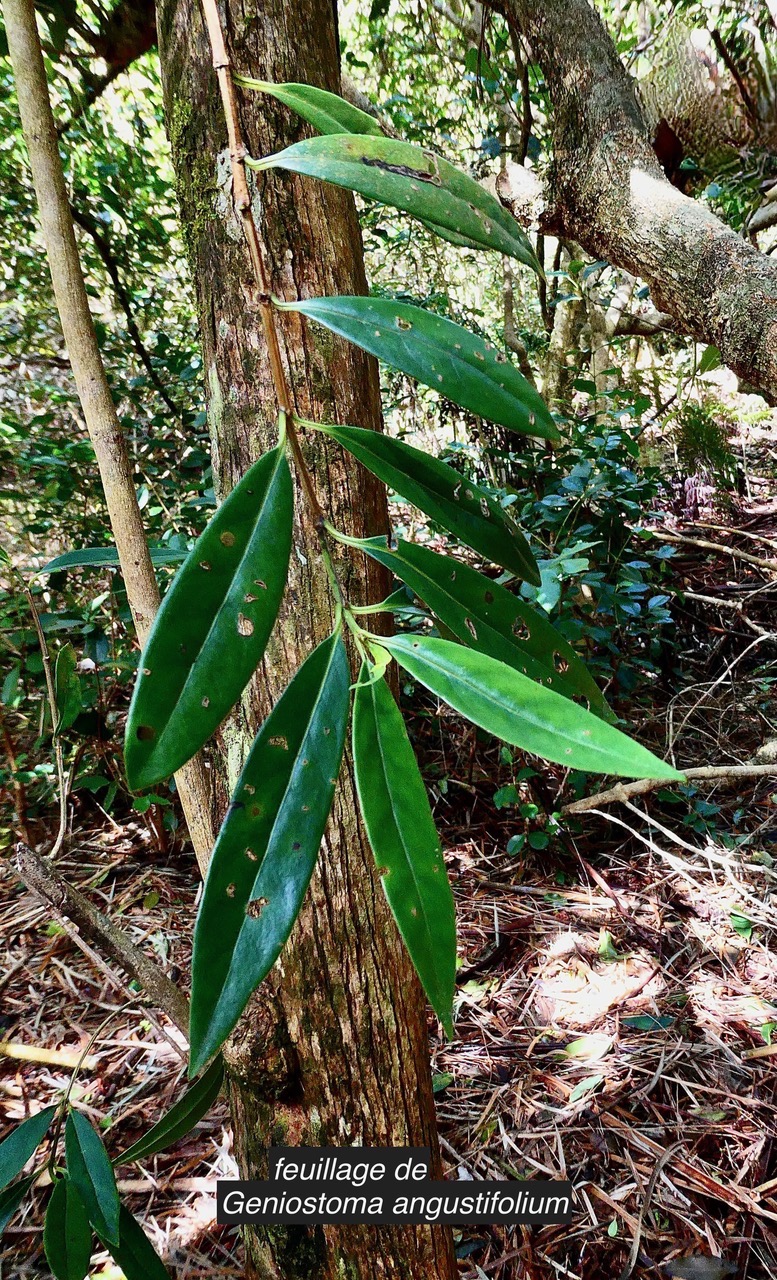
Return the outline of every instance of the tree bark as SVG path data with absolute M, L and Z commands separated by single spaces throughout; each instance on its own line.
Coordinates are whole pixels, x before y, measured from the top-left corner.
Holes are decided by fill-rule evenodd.
M 270 1142 L 430 1146 L 439 1169 L 422 995 L 385 903 L 356 811 L 352 764 L 346 760 L 312 888 L 287 946 L 228 1049 L 236 1151 L 244 1176 L 263 1176 Z M 218 493 L 223 497 L 251 463 L 276 437 L 276 400 L 245 241 L 233 208 L 226 133 L 198 0 L 159 0 L 158 23 L 167 123 L 172 145 L 184 232 L 197 294 L 208 388 L 213 463 Z M 274 295 L 289 298 L 366 291 L 360 237 L 353 198 L 330 186 L 295 177 L 262 176 L 252 192 L 254 214 L 268 253 Z M 297 1280 L 453 1278 L 455 1271 L 450 1231 L 438 1228 L 381 1228 L 378 1249 L 374 1227 L 334 1227 L 312 1230 L 295 1227 L 246 1232 L 247 1275 Z M 221 761 L 233 783 L 257 725 L 312 647 L 332 630 L 333 610 L 314 525 L 298 493 L 290 579 L 279 622 L 261 670 L 222 734 Z M 336 92 L 339 81 L 336 16 L 328 0 L 313 0 L 304 6 L 291 0 L 227 0 L 221 14 L 235 70 L 275 81 L 311 82 Z M 288 312 L 282 318 L 282 353 L 299 413 L 304 417 L 381 429 L 377 365 L 355 349 Z M 323 505 L 337 526 L 358 537 L 387 530 L 387 508 L 382 487 L 317 433 L 309 433 L 302 445 Z M 241 120 L 251 153 L 259 156 L 305 136 L 305 127 L 270 96 L 240 94 Z M 338 566 L 352 602 L 383 598 L 386 583 L 373 565 L 344 552 Z
M 578 241 L 586 250 L 646 280 L 657 308 L 670 314 L 678 329 L 719 348 L 724 364 L 765 394 L 777 393 L 777 262 L 742 239 L 698 202 L 684 195 L 667 181 L 651 148 L 631 78 L 621 64 L 611 38 L 588 0 L 497 0 L 510 25 L 526 36 L 545 76 L 554 109 L 551 122 L 554 156 L 546 187 L 545 207 L 539 216 L 541 230 Z M 524 194 L 512 205 L 517 218 L 526 213 Z

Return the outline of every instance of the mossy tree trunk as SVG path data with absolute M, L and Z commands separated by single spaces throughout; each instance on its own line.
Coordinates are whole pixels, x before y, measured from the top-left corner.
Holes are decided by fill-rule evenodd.
M 429 1145 L 438 1164 L 423 998 L 388 912 L 356 812 L 352 767 L 347 759 L 313 885 L 291 940 L 234 1037 L 228 1057 L 237 1156 L 244 1176 L 264 1177 L 269 1143 Z M 276 402 L 243 232 L 233 210 L 225 127 L 198 0 L 161 0 L 158 17 L 166 116 L 201 323 L 216 491 L 223 498 L 254 459 L 276 439 Z M 254 193 L 255 213 L 269 256 L 274 294 L 287 298 L 366 291 L 361 242 L 353 199 L 333 187 L 287 176 L 260 177 Z M 449 1280 L 456 1272 L 448 1229 L 334 1227 L 323 1229 L 286 1228 L 246 1233 L 247 1275 L 299 1280 L 400 1278 Z M 262 668 L 222 735 L 213 770 L 234 780 L 257 726 L 311 648 L 331 631 L 333 611 L 314 526 L 298 490 L 290 579 L 278 627 Z M 327 0 L 228 1 L 222 14 L 235 69 L 266 80 L 311 82 L 336 92 L 339 80 L 336 14 Z M 374 361 L 289 312 L 281 316 L 283 353 L 299 413 L 304 417 L 381 429 L 379 383 Z M 387 529 L 386 498 L 380 485 L 320 435 L 308 432 L 302 444 L 324 506 L 337 526 L 358 537 Z M 255 156 L 279 149 L 305 135 L 306 127 L 269 96 L 241 94 L 241 117 L 249 148 Z M 353 603 L 383 598 L 386 584 L 374 565 L 349 553 L 339 567 Z

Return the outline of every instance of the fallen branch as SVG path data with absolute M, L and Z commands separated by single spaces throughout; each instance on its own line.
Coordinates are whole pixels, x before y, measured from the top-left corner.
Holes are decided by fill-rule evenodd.
M 68 932 L 75 930 L 82 937 L 98 944 L 103 952 L 122 967 L 129 977 L 137 981 L 157 1007 L 166 1014 L 184 1034 L 188 1035 L 189 1008 L 187 998 L 155 962 L 148 956 L 118 927 L 89 902 L 85 896 L 66 882 L 49 859 L 35 853 L 21 841 L 16 846 L 16 869 L 19 877 L 30 891 L 51 907 Z
M 684 535 L 651 529 L 650 534 L 659 540 L 677 544 L 690 545 L 701 549 L 713 551 L 729 555 L 773 572 L 777 572 L 777 559 L 766 559 L 727 545 Z
M 605 791 L 570 803 L 561 809 L 562 816 L 576 815 L 604 805 L 626 802 L 632 796 L 644 794 L 662 787 L 677 785 L 681 780 L 675 782 L 664 779 L 642 779 L 627 783 L 620 783 Z M 684 774 L 684 781 L 733 781 L 744 779 L 777 776 L 777 764 L 764 764 L 760 765 L 749 765 L 707 766 L 688 769 Z

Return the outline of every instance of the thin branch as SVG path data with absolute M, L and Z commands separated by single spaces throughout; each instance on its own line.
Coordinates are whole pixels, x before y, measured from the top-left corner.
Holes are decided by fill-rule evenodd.
M 673 780 L 659 779 L 641 779 L 627 783 L 620 783 L 605 791 L 573 802 L 560 809 L 563 816 L 572 816 L 595 809 L 599 806 L 625 802 L 632 796 L 645 794 L 657 789 L 671 786 L 682 785 L 684 781 L 733 781 L 777 776 L 777 765 L 773 764 L 757 765 L 727 765 L 692 768 L 684 771 L 684 779 Z
M 15 79 L 23 132 L 27 146 L 56 303 L 83 413 L 96 458 L 132 615 L 141 644 L 147 636 L 160 601 L 134 485 L 133 467 L 105 373 L 88 304 L 38 34 L 33 0 L 3 0 L 6 33 Z M 213 841 L 208 782 L 203 763 L 198 756 L 175 775 L 187 825 L 201 869 L 205 870 Z
M 699 539 L 684 535 L 651 529 L 651 535 L 659 540 L 681 545 L 687 545 L 728 555 L 773 572 L 777 571 L 777 559 L 768 559 L 750 554 L 742 550 L 704 539 Z
M 96 943 L 107 956 L 121 966 L 130 978 L 138 982 L 157 1007 L 168 1015 L 184 1034 L 188 1034 L 189 1005 L 185 995 L 167 976 L 157 963 L 148 956 L 118 927 L 89 902 L 84 895 L 67 883 L 50 860 L 33 852 L 25 843 L 16 845 L 16 871 L 26 887 L 55 911 L 67 929 L 69 923 L 86 939 Z
M 158 373 L 144 344 L 134 316 L 129 293 L 122 281 L 117 262 L 107 240 L 103 235 L 94 219 L 85 211 L 71 204 L 71 210 L 74 221 L 90 236 L 104 265 L 126 319 L 128 333 L 137 354 L 148 374 L 150 380 L 166 406 L 176 418 L 182 419 L 182 411 L 169 395 Z

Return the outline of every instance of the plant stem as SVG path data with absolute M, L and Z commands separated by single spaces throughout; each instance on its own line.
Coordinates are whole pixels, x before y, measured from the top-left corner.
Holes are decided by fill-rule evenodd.
M 58 833 L 53 846 L 48 853 L 51 858 L 55 858 L 64 843 L 67 827 L 67 808 L 68 786 L 65 774 L 62 746 L 57 734 L 58 720 L 58 713 L 55 684 L 48 647 L 37 607 L 31 592 L 24 582 L 22 588 L 30 611 L 40 647 L 48 701 L 52 721 L 53 743 L 57 773 L 57 785 L 60 816 Z
M 201 0 L 207 28 L 227 126 L 234 201 L 243 226 L 252 267 L 259 290 L 260 312 L 279 409 L 287 415 L 289 443 L 305 495 L 317 527 L 321 526 L 324 516 L 294 425 L 295 417 L 292 397 L 281 356 L 279 336 L 271 293 L 271 283 L 264 250 L 254 216 L 247 182 L 245 161 L 247 152 L 242 133 L 237 105 L 235 85 L 216 0 Z

